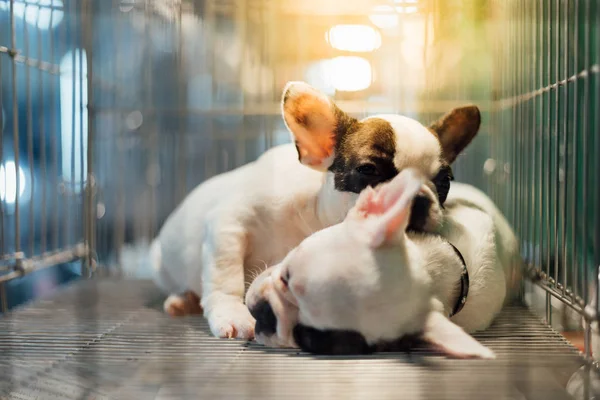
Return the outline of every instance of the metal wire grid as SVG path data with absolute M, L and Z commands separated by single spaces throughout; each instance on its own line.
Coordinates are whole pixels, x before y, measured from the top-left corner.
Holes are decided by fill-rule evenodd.
M 586 352 L 590 352 L 590 323 L 598 318 L 597 303 L 600 227 L 598 180 L 599 160 L 593 155 L 600 145 L 598 138 L 600 49 L 600 11 L 596 2 L 583 0 L 565 1 L 546 1 L 505 1 L 493 3 L 498 17 L 494 79 L 495 95 L 491 126 L 493 130 L 489 154 L 489 191 L 510 220 L 521 240 L 523 255 L 535 279 L 547 290 L 546 319 L 551 324 L 550 296 L 558 298 L 586 318 Z
M 0 321 L 0 375 L 12 377 L 0 383 L 1 398 L 115 399 L 218 398 L 390 398 L 457 399 L 474 398 L 507 399 L 556 399 L 589 398 L 595 392 L 592 383 L 600 382 L 594 370 L 589 370 L 576 350 L 562 338 L 521 306 L 508 307 L 489 330 L 476 337 L 497 352 L 498 359 L 492 362 L 445 359 L 423 349 L 417 349 L 411 354 L 381 354 L 365 357 L 315 357 L 288 350 L 267 349 L 257 345 L 234 340 L 220 340 L 212 337 L 204 320 L 198 317 L 171 319 L 160 311 L 160 299 L 150 281 L 88 281 L 71 287 L 59 294 L 16 311 Z
M 64 55 L 74 55 L 75 49 L 83 47 L 86 36 L 81 28 L 87 20 L 86 2 L 64 1 L 2 0 L 0 4 L 0 37 L 9 42 L 0 43 L 0 97 L 2 142 L 0 150 L 3 186 L 0 207 L 0 294 L 3 312 L 7 307 L 5 282 L 40 269 L 81 259 L 87 260 L 86 266 L 91 267 L 90 241 L 93 237 L 89 201 L 92 183 L 84 174 L 94 171 L 83 164 L 91 164 L 91 154 L 86 154 L 82 132 L 88 123 L 83 117 L 83 93 L 90 88 L 83 86 L 82 58 L 73 56 L 67 61 Z M 70 96 L 60 97 L 60 88 L 71 87 Z M 69 133 L 64 127 L 68 125 L 72 126 Z
M 250 161 L 267 148 L 288 139 L 276 107 L 282 81 L 297 78 L 305 63 L 315 57 L 308 49 L 312 43 L 305 33 L 322 29 L 317 17 L 289 17 L 273 2 L 232 1 L 228 2 L 129 1 L 31 4 L 26 0 L 3 1 L 10 7 L 9 45 L 0 49 L 0 66 L 9 76 L 10 88 L 3 87 L 2 106 L 11 105 L 12 120 L 28 122 L 12 125 L 13 142 L 31 144 L 39 128 L 41 177 L 33 186 L 41 201 L 31 201 L 29 212 L 9 214 L 6 200 L 2 205 L 2 233 L 10 232 L 9 226 L 15 226 L 14 249 L 1 251 L 13 272 L 0 278 L 3 282 L 33 269 L 84 257 L 90 267 L 95 249 L 110 263 L 109 255 L 117 251 L 125 242 L 152 237 L 166 216 L 192 187 L 213 175 Z M 464 55 L 450 86 L 441 83 L 439 61 L 427 65 L 428 92 L 424 99 L 411 102 L 402 91 L 401 79 L 377 83 L 371 93 L 385 96 L 378 100 L 341 96 L 340 106 L 358 116 L 381 112 L 402 112 L 432 119 L 453 106 L 467 102 L 480 103 L 487 121 L 478 139 L 456 166 L 457 176 L 489 191 L 521 235 L 526 260 L 539 269 L 544 287 L 580 312 L 593 300 L 589 294 L 597 258 L 581 253 L 580 236 L 590 245 L 598 236 L 587 217 L 595 218 L 596 197 L 587 196 L 594 185 L 595 169 L 571 166 L 584 155 L 584 166 L 595 165 L 585 148 L 595 145 L 597 90 L 598 56 L 592 50 L 597 43 L 596 5 L 581 0 L 570 2 L 506 2 L 432 1 L 422 8 L 441 38 L 445 27 L 475 20 L 477 15 L 465 15 L 464 3 L 484 16 L 482 20 L 492 25 L 495 38 L 494 85 L 478 86 L 471 83 L 471 75 L 456 73 L 474 61 Z M 71 179 L 77 170 L 80 178 L 65 183 L 61 163 L 64 120 L 51 112 L 52 120 L 36 125 L 34 108 L 18 102 L 38 100 L 41 111 L 65 108 L 57 97 L 61 59 L 68 50 L 76 51 L 85 48 L 85 57 L 72 57 L 70 68 L 65 68 L 73 83 L 71 105 L 72 145 L 80 134 L 79 147 L 71 145 Z M 17 5 L 61 11 L 64 21 L 53 34 L 44 36 L 39 22 L 32 28 L 15 17 Z M 575 207 L 566 184 L 559 183 L 559 165 L 566 177 L 578 170 L 573 186 L 580 192 L 583 205 Z M 370 61 L 400 69 L 396 48 L 386 49 Z M 570 144 L 562 157 L 559 144 L 570 143 L 566 132 L 576 132 L 583 142 Z M 31 243 L 26 260 L 18 260 L 21 236 Z M 578 125 L 571 125 L 564 111 L 572 109 L 582 115 Z M 536 152 L 534 157 L 525 156 L 539 141 L 551 156 Z M 578 55 L 563 67 L 560 50 Z M 48 46 L 32 46 L 32 31 Z M 40 209 L 40 234 L 31 216 Z M 249 81 L 259 85 L 258 96 L 247 89 Z M 569 229 L 566 215 L 575 216 L 576 229 Z M 526 190 L 529 180 L 539 184 L 534 194 Z M 280 50 L 291 40 L 295 43 L 294 52 Z M 580 22 L 574 32 L 566 30 L 567 22 Z M 569 37 L 585 45 L 567 48 Z M 572 270 L 567 267 L 567 259 L 579 259 Z M 87 109 L 78 98 L 83 98 L 84 86 L 87 90 Z M 25 233 L 21 220 L 26 216 L 30 230 Z M 551 30 L 551 22 L 561 20 L 560 29 Z M 575 84 L 582 99 L 572 90 L 561 88 Z M 32 84 L 34 70 L 40 77 L 39 85 Z M 86 108 L 89 120 L 77 117 Z M 74 211 L 80 221 L 67 221 Z M 535 42 L 535 52 L 523 45 Z M 345 21 L 342 16 L 325 21 Z M 28 132 L 27 141 L 18 132 Z M 235 55 L 229 64 L 222 60 Z M 40 86 L 39 99 L 33 90 Z M 201 91 L 204 99 L 192 95 Z M 535 125 L 537 136 L 529 134 Z M 45 82 L 52 85 L 46 92 Z
M 336 53 L 324 40 L 328 28 L 337 23 L 363 23 L 369 19 L 365 10 L 353 10 L 347 15 L 307 15 L 286 10 L 291 3 L 264 1 L 215 1 L 161 2 L 146 1 L 124 4 L 117 2 L 98 4 L 96 9 L 94 47 L 96 56 L 93 80 L 96 88 L 94 122 L 97 135 L 95 142 L 97 197 L 102 213 L 97 222 L 97 251 L 103 264 L 118 267 L 121 263 L 119 251 L 123 244 L 153 237 L 164 220 L 190 190 L 207 178 L 253 160 L 268 148 L 289 141 L 289 135 L 280 116 L 279 97 L 285 81 L 303 79 L 308 63 L 349 53 Z M 396 77 L 389 81 L 377 80 L 361 95 L 336 94 L 340 107 L 356 116 L 410 109 L 414 114 L 425 104 L 437 112 L 457 104 L 456 100 L 409 104 L 401 84 L 411 79 Z M 401 70 L 396 37 L 384 41 L 377 53 L 359 55 L 370 61 L 377 73 Z M 371 7 L 375 2 L 362 1 Z

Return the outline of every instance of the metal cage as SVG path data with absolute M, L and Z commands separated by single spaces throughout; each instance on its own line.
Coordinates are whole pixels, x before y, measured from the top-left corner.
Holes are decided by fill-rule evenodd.
M 385 112 L 403 113 L 427 123 L 455 106 L 473 102 L 482 109 L 483 125 L 477 138 L 454 165 L 456 179 L 472 183 L 488 193 L 507 216 L 520 238 L 527 273 L 522 298 L 529 306 L 544 313 L 546 323 L 560 330 L 584 330 L 586 357 L 592 356 L 592 328 L 598 319 L 598 282 L 600 259 L 600 158 L 599 120 L 600 106 L 600 10 L 594 0 L 354 0 L 345 2 L 305 0 L 0 0 L 0 157 L 0 296 L 3 312 L 46 293 L 55 286 L 81 277 L 126 275 L 121 248 L 152 238 L 170 213 L 193 187 L 214 175 L 247 163 L 269 148 L 289 140 L 277 104 L 284 84 L 290 80 L 307 80 L 335 98 L 341 108 L 358 117 Z M 334 26 L 352 26 L 359 30 L 340 38 L 331 31 Z

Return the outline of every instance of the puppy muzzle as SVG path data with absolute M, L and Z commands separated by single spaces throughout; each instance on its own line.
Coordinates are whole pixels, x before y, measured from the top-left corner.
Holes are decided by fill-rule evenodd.
M 275 315 L 271 306 L 266 299 L 264 299 L 259 301 L 255 306 L 249 309 L 250 313 L 254 317 L 256 321 L 255 330 L 255 335 L 261 335 L 270 336 L 276 333 L 277 327 L 277 319 Z
M 289 298 L 291 295 L 283 281 L 281 281 L 280 268 L 273 268 L 266 276 L 258 278 L 251 286 L 247 296 L 247 305 L 252 316 L 256 319 L 255 332 L 257 342 L 264 345 L 279 347 L 297 347 L 294 342 L 292 330 L 297 321 L 298 311 L 297 306 Z

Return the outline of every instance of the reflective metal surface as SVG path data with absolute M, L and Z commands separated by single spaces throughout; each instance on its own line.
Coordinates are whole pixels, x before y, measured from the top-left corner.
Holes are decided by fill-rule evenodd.
M 599 382 L 596 373 L 585 369 L 583 357 L 557 333 L 552 331 L 522 306 L 516 305 L 506 308 L 492 327 L 476 337 L 496 352 L 498 359 L 491 361 L 448 359 L 423 349 L 417 349 L 411 354 L 380 354 L 364 357 L 317 357 L 288 350 L 274 350 L 236 340 L 221 340 L 212 337 L 203 318 L 168 318 L 160 309 L 160 297 L 148 281 L 88 281 L 73 286 L 54 296 L 17 310 L 0 320 L 0 375 L 11 377 L 0 381 L 0 397 L 11 399 L 40 398 L 79 399 L 84 398 L 111 399 L 300 398 L 505 399 L 583 399 L 582 394 L 590 389 L 590 382 Z

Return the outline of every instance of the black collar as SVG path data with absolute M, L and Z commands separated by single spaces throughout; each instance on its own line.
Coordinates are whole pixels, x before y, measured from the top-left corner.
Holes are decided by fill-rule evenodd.
M 468 296 L 469 288 L 469 276 L 468 271 L 465 260 L 460 252 L 452 243 L 448 242 L 448 243 L 454 250 L 462 263 L 462 270 L 460 280 L 460 289 L 459 296 L 455 305 L 449 317 L 451 317 L 455 315 L 462 310 L 466 302 Z

